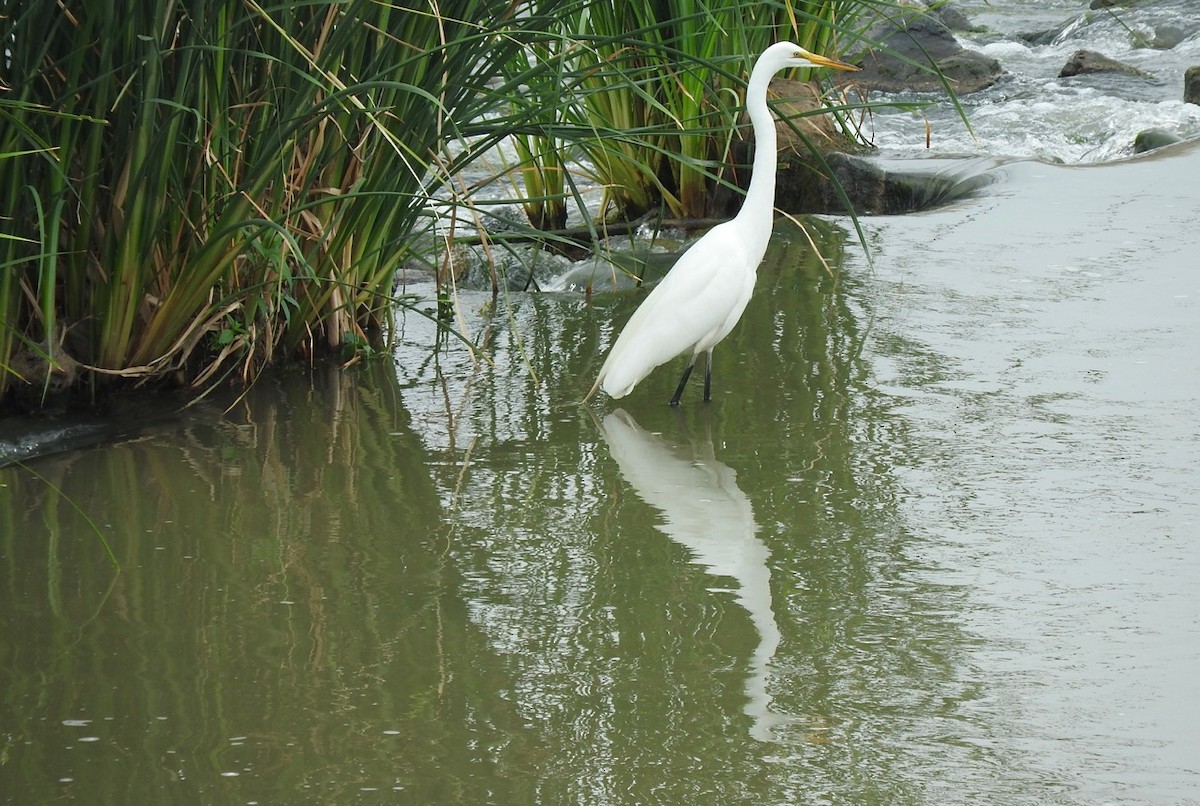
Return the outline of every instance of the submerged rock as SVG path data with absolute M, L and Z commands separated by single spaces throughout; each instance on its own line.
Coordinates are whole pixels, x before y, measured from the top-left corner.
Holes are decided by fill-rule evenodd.
M 1095 51 L 1081 49 L 1074 52 L 1060 71 L 1059 76 L 1064 77 L 1103 72 L 1125 74 L 1143 77 L 1150 77 L 1147 73 L 1135 67 L 1108 57 Z
M 1155 28 L 1153 36 L 1144 42 L 1146 46 L 1154 49 L 1165 50 L 1172 49 L 1185 40 L 1189 34 L 1183 29 L 1174 25 L 1160 25 Z
M 944 90 L 945 86 L 938 70 L 957 95 L 978 91 L 994 84 L 1004 73 L 998 61 L 980 53 L 963 48 L 946 25 L 931 15 L 920 14 L 901 21 L 887 21 L 877 24 L 865 37 L 869 41 L 878 43 L 882 47 L 868 51 L 861 61 L 862 72 L 836 76 L 842 86 L 851 85 L 886 92 L 918 91 L 925 92 Z
M 547 291 L 589 293 L 596 291 L 628 290 L 646 282 L 657 282 L 667 273 L 686 246 L 681 239 L 671 250 L 665 250 L 656 242 L 637 242 L 631 247 L 602 250 L 572 264 L 558 276 L 544 285 L 542 290 Z
M 857 214 L 897 214 L 927 209 L 961 198 L 995 180 L 988 170 L 993 164 L 990 160 L 964 159 L 889 162 L 864 156 L 834 152 L 824 156 L 824 165 L 816 166 L 798 160 L 781 165 L 777 180 L 776 207 L 791 213 L 845 213 L 847 199 Z
M 1134 139 L 1133 148 L 1134 153 L 1139 154 L 1177 143 L 1183 140 L 1174 134 L 1162 129 L 1155 128 L 1139 132 Z

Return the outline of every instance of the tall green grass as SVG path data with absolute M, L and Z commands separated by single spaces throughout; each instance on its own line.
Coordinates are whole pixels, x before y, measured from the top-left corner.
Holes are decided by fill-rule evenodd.
M 81 379 L 92 389 L 106 377 L 159 378 L 172 375 L 197 384 L 230 372 L 248 378 L 279 355 L 309 355 L 374 337 L 387 318 L 393 272 L 410 254 L 415 234 L 431 225 L 431 196 L 498 135 L 478 131 L 474 148 L 447 150 L 466 126 L 484 119 L 500 101 L 488 81 L 550 20 L 533 1 L 449 0 L 437 4 L 356 0 L 329 3 L 149 0 L 79 5 L 29 0 L 6 4 L 0 34 L 8 53 L 0 98 L 0 312 L 0 400 L 18 388 L 30 397 Z
M 744 86 L 753 58 L 773 42 L 789 38 L 817 52 L 835 54 L 858 37 L 860 18 L 877 6 L 870 0 L 643 0 L 631 3 L 567 3 L 558 9 L 562 27 L 573 45 L 552 55 L 570 81 L 547 82 L 531 90 L 540 91 L 541 123 L 549 132 L 564 127 L 573 132 L 572 143 L 583 156 L 581 164 L 607 192 L 605 210 L 630 219 L 662 204 L 676 217 L 690 218 L 711 215 L 714 186 L 735 183 L 729 175 L 729 156 L 744 102 Z M 545 198 L 545 184 L 528 179 L 525 187 L 531 199 Z M 522 156 L 548 150 L 544 144 L 554 135 L 544 135 L 542 148 L 522 142 Z M 797 71 L 797 78 L 808 80 L 810 71 Z

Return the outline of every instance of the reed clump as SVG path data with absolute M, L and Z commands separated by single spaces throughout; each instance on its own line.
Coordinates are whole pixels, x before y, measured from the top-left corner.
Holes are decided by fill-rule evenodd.
M 482 120 L 494 102 L 488 83 L 546 18 L 504 0 L 452 0 L 435 5 L 358 0 L 263 5 L 255 0 L 118 2 L 80 5 L 32 0 L 7 4 L 0 30 L 7 51 L 0 102 L 0 190 L 5 202 L 0 239 L 0 401 L 18 392 L 39 401 L 58 388 L 81 385 L 93 394 L 109 379 L 165 379 L 199 385 L 232 373 L 248 379 L 279 356 L 308 356 L 375 338 L 387 321 L 394 269 L 412 255 L 413 235 L 430 224 L 430 199 L 475 151 L 447 152 L 446 143 L 464 136 L 458 124 Z

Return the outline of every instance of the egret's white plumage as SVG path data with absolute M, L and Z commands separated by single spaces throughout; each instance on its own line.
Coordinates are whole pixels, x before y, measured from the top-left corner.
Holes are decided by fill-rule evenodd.
M 733 329 L 750 299 L 758 267 L 765 252 L 772 230 L 777 152 L 775 125 L 765 99 L 772 75 L 788 67 L 817 66 L 851 71 L 858 68 L 804 50 L 792 42 L 772 44 L 757 60 L 748 83 L 746 100 L 754 134 L 755 152 L 751 180 L 743 206 L 736 217 L 711 229 L 682 255 L 664 279 L 653 289 L 622 330 L 604 363 L 589 397 L 600 387 L 613 398 L 622 398 L 656 367 L 687 351 L 692 355 L 671 404 L 677 405 L 697 356 L 706 353 L 705 401 L 710 399 L 711 349 Z

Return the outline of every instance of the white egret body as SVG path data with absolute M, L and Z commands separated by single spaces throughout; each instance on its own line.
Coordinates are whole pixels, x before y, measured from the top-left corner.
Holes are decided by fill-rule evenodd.
M 692 354 L 670 405 L 677 406 L 698 355 L 706 352 L 704 400 L 711 400 L 711 351 L 737 324 L 750 298 L 759 266 L 772 232 L 777 160 L 777 139 L 774 121 L 766 102 L 770 78 L 785 68 L 811 66 L 850 70 L 858 68 L 811 52 L 785 41 L 771 46 L 758 58 L 748 82 L 746 101 L 754 135 L 755 149 L 751 179 L 741 210 L 733 219 L 716 226 L 692 245 L 681 257 L 630 318 L 612 348 L 588 397 L 599 387 L 614 399 L 624 397 L 656 367 L 689 350 Z

